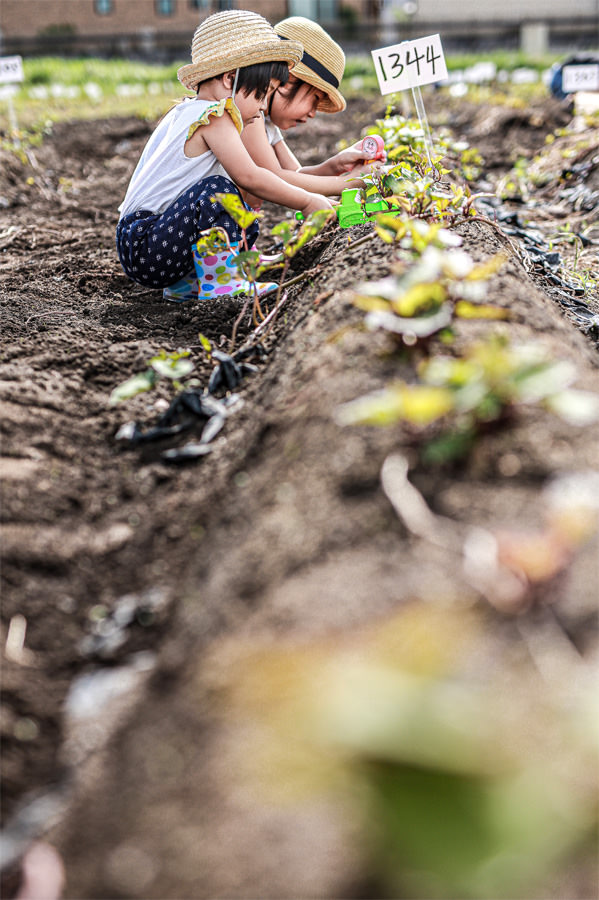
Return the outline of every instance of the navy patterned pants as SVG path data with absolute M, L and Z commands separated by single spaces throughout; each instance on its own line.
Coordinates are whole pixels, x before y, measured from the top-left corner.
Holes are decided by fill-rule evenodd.
M 222 176 L 216 175 L 204 179 L 181 195 L 161 214 L 141 210 L 124 216 L 117 225 L 116 238 L 117 251 L 124 271 L 129 278 L 143 286 L 161 288 L 171 285 L 194 270 L 192 247 L 201 231 L 219 226 L 224 228 L 232 242 L 241 240 L 242 231 L 218 202 L 212 202 L 210 198 L 216 193 L 239 193 L 233 182 Z M 253 245 L 258 235 L 258 225 L 256 221 L 245 230 L 249 248 Z

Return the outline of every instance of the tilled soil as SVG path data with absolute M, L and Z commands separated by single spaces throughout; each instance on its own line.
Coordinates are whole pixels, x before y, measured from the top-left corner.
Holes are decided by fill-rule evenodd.
M 111 390 L 161 349 L 191 348 L 199 381 L 206 385 L 212 368 L 200 346 L 199 333 L 225 350 L 241 305 L 236 299 L 205 306 L 167 304 L 158 293 L 131 284 L 121 272 L 113 244 L 118 205 L 151 125 L 134 119 L 61 124 L 26 163 L 2 154 L 0 233 L 2 340 L 0 370 L 3 446 L 3 645 L 9 624 L 21 615 L 27 624 L 24 650 L 3 661 L 4 824 L 41 795 L 54 801 L 53 814 L 30 814 L 24 840 L 50 832 L 66 863 L 68 897 L 369 896 L 354 832 L 336 808 L 312 802 L 281 810 L 243 786 L 227 759 L 230 736 L 218 718 L 214 689 L 218 642 L 236 637 L 252 641 L 306 640 L 341 633 L 382 620 L 407 602 L 461 591 L 460 561 L 408 533 L 381 488 L 380 469 L 388 454 L 401 448 L 411 461 L 411 477 L 431 509 L 459 523 L 494 528 L 540 528 L 543 521 L 542 487 L 559 474 L 596 468 L 599 424 L 578 428 L 532 405 L 502 427 L 484 432 L 468 460 L 450 468 L 430 470 L 419 464 L 412 435 L 403 427 L 342 429 L 334 420 L 337 406 L 411 371 L 383 334 L 366 332 L 350 295 L 353 285 L 388 273 L 394 251 L 377 239 L 353 246 L 371 227 L 327 228 L 294 263 L 291 275 L 310 269 L 309 278 L 289 288 L 289 299 L 264 343 L 266 354 L 250 358 L 257 368 L 237 389 L 239 398 L 206 457 L 174 466 L 160 456 L 168 441 L 131 449 L 114 439 L 124 421 L 153 425 L 170 397 L 166 385 L 116 408 L 108 403 Z M 471 221 L 458 227 L 466 249 L 479 261 L 503 250 L 509 259 L 491 281 L 490 300 L 512 311 L 509 323 L 458 322 L 455 350 L 496 329 L 516 341 L 538 340 L 555 356 L 577 363 L 579 387 L 599 393 L 595 332 L 585 326 L 599 310 L 597 293 L 575 294 L 527 256 L 518 234 L 492 222 Z M 431 118 L 482 149 L 487 183 L 497 181 L 518 157 L 532 158 L 544 145 L 545 135 L 569 123 L 569 113 L 553 102 L 510 113 L 431 101 Z M 597 542 L 592 540 L 577 553 L 564 582 L 550 584 L 537 602 L 553 601 L 562 634 L 583 658 L 595 645 Z M 329 156 L 340 138 L 354 139 L 383 109 L 357 100 L 340 116 L 318 118 L 288 140 L 304 163 Z M 65 717 L 65 699 L 77 676 L 98 672 L 114 673 L 127 688 L 109 708 L 91 699 L 97 717 Z M 556 192 L 537 210 L 546 222 L 588 221 L 594 213 L 559 203 Z M 498 632 L 518 642 L 510 616 L 479 599 Z M 534 624 L 538 604 L 518 612 Z M 266 222 L 277 222 L 283 213 L 268 207 Z M 101 620 L 115 623 L 108 640 L 100 627 Z M 260 247 L 269 248 L 268 228 L 263 226 Z M 239 343 L 253 326 L 243 321 Z

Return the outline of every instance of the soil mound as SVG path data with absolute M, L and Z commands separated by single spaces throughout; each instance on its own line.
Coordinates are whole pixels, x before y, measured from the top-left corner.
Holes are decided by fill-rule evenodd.
M 12 653 L 3 665 L 4 818 L 14 828 L 14 815 L 40 793 L 53 798 L 60 815 L 51 836 L 66 861 L 69 897 L 370 896 L 382 886 L 366 884 L 356 833 L 331 800 L 278 806 L 253 793 L 230 767 L 231 732 L 214 699 L 227 672 L 216 651 L 226 639 L 271 643 L 319 639 L 371 626 L 408 605 L 466 594 L 460 559 L 450 550 L 420 539 L 400 520 L 381 485 L 381 466 L 399 448 L 410 462 L 410 479 L 431 510 L 462 528 L 543 530 L 545 512 L 543 488 L 558 476 L 596 468 L 599 424 L 579 428 L 533 404 L 501 427 L 484 431 L 467 460 L 438 470 L 423 466 L 406 426 L 342 428 L 334 416 L 339 406 L 409 372 L 386 334 L 366 331 L 351 292 L 357 283 L 390 273 L 394 253 L 378 239 L 360 243 L 372 226 L 328 227 L 294 263 L 294 272 L 310 271 L 308 279 L 294 285 L 252 373 L 236 389 L 240 399 L 206 456 L 188 465 L 171 465 L 160 456 L 168 441 L 146 450 L 123 447 L 114 437 L 126 420 L 154 424 L 170 397 L 165 385 L 122 406 L 109 406 L 110 391 L 161 349 L 190 348 L 201 384 L 206 384 L 213 367 L 201 350 L 200 333 L 225 350 L 240 306 L 235 300 L 205 306 L 164 304 L 159 293 L 130 284 L 120 270 L 114 247 L 116 210 L 151 125 L 132 119 L 73 123 L 57 127 L 25 162 L 3 152 L 0 169 L 0 247 L 2 339 L 0 401 L 3 443 L 3 634 L 17 617 L 26 624 L 25 652 Z M 552 271 L 530 260 L 521 231 L 531 225 L 473 220 L 459 227 L 465 249 L 479 262 L 503 251 L 508 261 L 492 279 L 488 298 L 511 311 L 511 320 L 494 326 L 516 342 L 539 341 L 551 355 L 577 365 L 577 387 L 599 393 L 597 354 L 590 324 L 599 307 L 592 285 L 584 296 L 551 279 Z M 549 579 L 516 619 L 584 660 L 596 645 L 597 542 L 591 538 L 556 581 Z M 542 109 L 518 111 L 447 108 L 435 114 L 479 149 L 497 179 L 509 170 L 516 154 L 535 154 L 568 114 L 549 101 Z M 317 119 L 289 141 L 305 164 L 330 155 L 341 137 L 353 138 L 382 111 L 357 101 L 342 115 Z M 478 597 L 491 630 L 519 656 L 533 652 L 511 615 Z M 83 675 L 114 675 L 116 702 L 104 708 L 98 694 L 86 713 L 70 690 Z M 489 323 L 461 320 L 456 327 L 456 352 L 489 331 Z M 547 206 L 567 208 L 558 177 Z M 567 888 L 578 898 L 589 888 L 587 875 Z M 27 839 L 37 837 L 49 825 L 34 818 Z M 560 896 L 564 881 L 548 886 L 546 896 Z M 267 209 L 266 224 L 280 220 L 280 211 Z M 591 312 L 581 321 L 575 316 L 582 303 Z M 592 191 L 597 163 L 586 172 Z M 271 243 L 265 226 L 260 246 Z M 244 321 L 239 342 L 252 326 Z

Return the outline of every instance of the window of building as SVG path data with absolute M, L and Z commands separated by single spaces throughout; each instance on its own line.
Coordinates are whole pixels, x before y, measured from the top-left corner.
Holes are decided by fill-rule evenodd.
M 325 21 L 330 22 L 336 21 L 338 14 L 338 0 L 288 0 L 287 6 L 289 16 L 302 16 L 317 22 Z
M 113 12 L 114 6 L 114 0 L 94 0 L 94 10 L 96 14 L 101 15 L 107 15 Z
M 191 9 L 198 10 L 205 10 L 210 9 L 212 4 L 212 0 L 188 0 L 189 6 Z
M 335 22 L 338 16 L 337 0 L 319 0 L 319 5 L 318 15 L 315 21 Z
M 156 13 L 161 16 L 171 16 L 175 14 L 176 8 L 176 0 L 155 0 Z

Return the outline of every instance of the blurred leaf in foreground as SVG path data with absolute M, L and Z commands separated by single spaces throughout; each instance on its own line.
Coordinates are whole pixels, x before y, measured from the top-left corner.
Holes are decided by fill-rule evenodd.
M 279 646 L 259 652 L 248 648 L 245 660 L 232 667 L 230 695 L 234 719 L 245 723 L 242 765 L 248 765 L 269 796 L 299 803 L 304 792 L 338 795 L 340 804 L 362 826 L 368 861 L 366 876 L 380 886 L 380 896 L 420 898 L 518 898 L 535 896 L 574 854 L 584 853 L 589 864 L 597 812 L 597 733 L 591 722 L 595 679 L 581 661 L 559 676 L 566 681 L 561 692 L 541 677 L 521 649 L 498 638 L 491 622 L 467 606 L 446 608 L 414 602 L 380 627 L 301 647 Z

